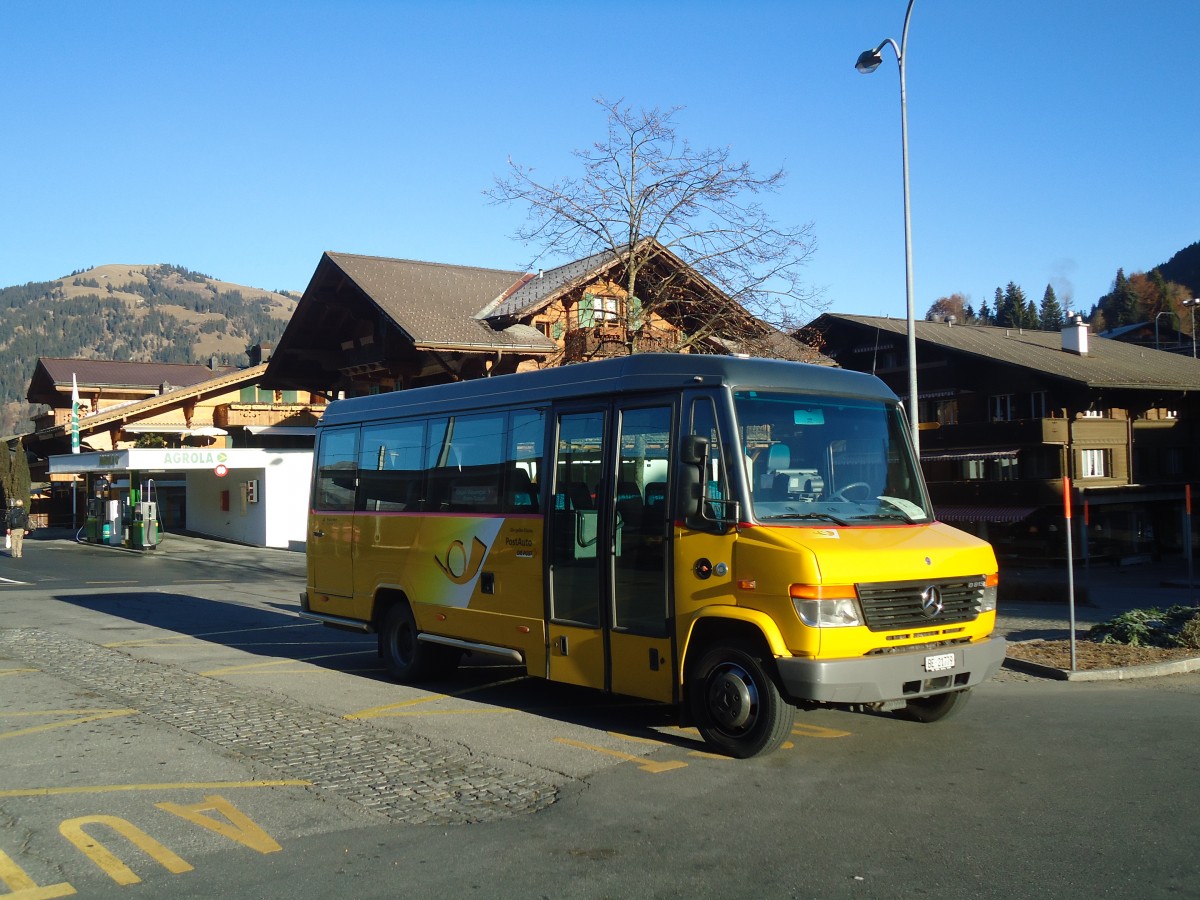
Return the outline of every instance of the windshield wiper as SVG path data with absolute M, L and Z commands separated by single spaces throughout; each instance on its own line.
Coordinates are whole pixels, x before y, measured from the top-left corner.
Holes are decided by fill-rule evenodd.
M 852 517 L 857 520 L 895 519 L 904 521 L 909 524 L 916 524 L 916 520 L 907 514 L 899 511 L 878 510 L 874 513 L 856 516 Z
M 761 517 L 765 519 L 815 520 L 820 520 L 831 521 L 840 526 L 845 527 L 849 527 L 850 523 L 844 519 L 827 513 L 815 512 L 809 512 L 807 513 L 793 513 L 772 515 Z

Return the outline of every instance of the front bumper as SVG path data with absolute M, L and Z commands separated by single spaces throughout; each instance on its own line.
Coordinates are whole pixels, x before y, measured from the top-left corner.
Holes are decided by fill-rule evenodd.
M 1007 643 L 1002 637 L 994 636 L 978 642 L 931 650 L 827 660 L 790 657 L 776 659 L 784 693 L 794 702 L 810 701 L 853 704 L 904 700 L 964 689 L 983 682 L 996 673 L 1004 661 Z M 952 653 L 956 656 L 953 667 L 936 671 L 926 671 L 926 658 Z

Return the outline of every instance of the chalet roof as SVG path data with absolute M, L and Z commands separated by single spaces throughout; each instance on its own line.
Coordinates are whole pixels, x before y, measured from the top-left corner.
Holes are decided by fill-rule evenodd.
M 33 403 L 53 403 L 63 391 L 70 391 L 73 375 L 80 388 L 122 388 L 152 390 L 156 391 L 165 383 L 174 386 L 189 386 L 212 378 L 219 374 L 206 365 L 78 359 L 48 358 L 39 358 L 30 382 L 27 400 Z
M 538 333 L 497 331 L 475 317 L 480 311 L 521 284 L 525 272 L 478 268 L 417 261 L 328 252 L 327 256 L 373 301 L 418 348 L 481 348 L 512 349 L 523 346 L 550 352 L 555 349 L 553 343 Z
M 1200 390 L 1200 361 L 1178 354 L 1089 335 L 1087 356 L 1062 350 L 1062 333 L 1021 329 L 918 321 L 916 325 L 916 341 L 980 359 L 1019 367 L 1094 388 L 1113 388 L 1143 390 Z M 824 314 L 812 326 L 824 332 L 834 323 L 847 323 L 873 332 L 906 336 L 906 323 L 904 319 L 842 314 Z
M 535 275 L 527 275 L 509 295 L 484 311 L 481 317 L 488 319 L 514 317 L 529 314 L 586 280 L 595 277 L 619 260 L 608 249 L 592 255 Z
M 257 384 L 266 370 L 267 362 L 244 369 L 235 369 L 189 386 L 182 387 L 140 400 L 103 409 L 90 415 L 79 417 L 80 434 L 88 434 L 116 423 L 144 419 L 182 405 L 188 401 L 206 395 L 216 395 L 230 392 L 248 384 Z M 69 434 L 71 424 L 63 423 L 35 432 L 33 436 L 35 440 L 42 441 Z
M 822 353 L 817 349 L 777 329 L 772 328 L 759 340 L 751 344 L 744 341 L 732 340 L 715 336 L 708 338 L 709 342 L 719 348 L 722 352 L 734 355 L 767 356 L 793 362 L 800 362 L 823 366 L 836 367 L 836 362 Z

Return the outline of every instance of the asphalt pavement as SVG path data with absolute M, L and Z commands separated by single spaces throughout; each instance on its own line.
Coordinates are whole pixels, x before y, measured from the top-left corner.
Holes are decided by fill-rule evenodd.
M 1073 604 L 1077 636 L 1084 636 L 1089 628 L 1130 609 L 1200 604 L 1200 571 L 1189 573 L 1185 559 L 1174 558 L 1163 561 L 1142 561 L 1127 565 L 1077 565 L 1074 574 L 1074 595 L 1069 590 L 1067 574 L 1064 568 L 1001 567 L 1001 592 L 996 631 L 1010 641 L 1067 639 Z M 154 551 L 135 551 L 122 548 L 104 548 L 118 554 L 156 554 L 181 559 L 204 559 L 261 571 L 264 565 L 303 571 L 303 553 L 260 548 L 185 533 L 165 535 L 162 545 Z M 70 528 L 47 528 L 32 532 L 26 543 L 35 554 L 40 542 L 72 542 L 73 534 Z M 9 568 L 5 557 L 0 560 L 0 577 L 19 577 L 19 572 Z M 1189 587 L 1189 574 L 1195 577 Z

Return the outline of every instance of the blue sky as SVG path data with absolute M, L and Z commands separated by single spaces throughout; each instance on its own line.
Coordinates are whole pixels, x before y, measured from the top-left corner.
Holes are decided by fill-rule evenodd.
M 52 279 L 95 264 L 170 262 L 235 283 L 303 291 L 325 249 L 489 267 L 520 268 L 534 253 L 509 237 L 524 216 L 520 208 L 490 206 L 483 194 L 511 157 L 549 176 L 577 173 L 571 151 L 604 136 L 597 95 L 642 107 L 683 106 L 675 125 L 696 146 L 725 146 L 763 172 L 782 165 L 790 175 L 770 209 L 785 224 L 811 223 L 817 246 L 806 275 L 834 312 L 905 315 L 898 72 L 892 56 L 870 77 L 853 70 L 858 53 L 902 32 L 905 0 L 795 0 L 791 2 L 367 2 L 54 2 L 9 0 L 0 7 L 0 102 L 6 127 L 0 143 L 0 286 Z M 1084 312 L 1109 288 L 1116 270 L 1145 271 L 1200 238 L 1200 65 L 1196 65 L 1200 4 L 1178 0 L 1010 0 L 998 3 L 916 0 L 908 40 L 907 70 L 916 309 L 920 316 L 937 297 L 963 292 L 977 305 L 1012 280 L 1038 301 L 1048 283 Z

